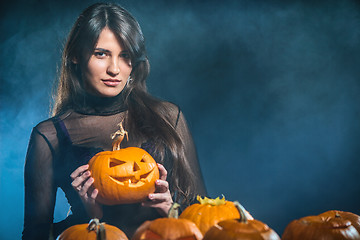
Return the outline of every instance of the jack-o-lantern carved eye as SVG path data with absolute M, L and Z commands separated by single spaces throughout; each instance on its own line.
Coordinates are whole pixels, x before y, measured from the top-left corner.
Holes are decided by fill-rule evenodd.
M 110 158 L 109 165 L 110 168 L 116 167 L 118 166 L 126 163 L 127 162 L 123 161 L 113 158 Z

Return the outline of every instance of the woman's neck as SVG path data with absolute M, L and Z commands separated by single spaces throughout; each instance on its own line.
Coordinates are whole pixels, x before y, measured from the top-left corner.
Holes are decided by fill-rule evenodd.
M 88 93 L 82 93 L 84 94 L 79 94 L 77 98 L 73 102 L 73 109 L 77 112 L 84 114 L 91 115 L 110 115 L 125 111 L 127 108 L 124 103 L 123 97 L 122 93 L 114 97 L 104 97 L 98 96 Z

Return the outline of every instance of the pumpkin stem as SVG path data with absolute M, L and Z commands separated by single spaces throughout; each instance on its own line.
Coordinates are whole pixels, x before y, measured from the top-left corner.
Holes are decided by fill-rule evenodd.
M 175 202 L 174 202 L 169 210 L 168 214 L 168 218 L 175 218 L 177 219 L 179 215 L 178 213 L 178 209 L 180 206 L 180 204 L 179 204 Z
M 224 205 L 226 202 L 224 195 L 222 195 L 222 198 L 218 197 L 215 199 L 208 198 L 206 197 L 202 198 L 201 196 L 197 195 L 197 202 L 198 200 L 200 204 L 208 204 L 213 206 Z
M 121 121 L 118 125 L 120 129 L 115 132 L 116 133 L 111 134 L 111 139 L 115 139 L 112 144 L 112 149 L 113 151 L 120 150 L 120 145 L 126 134 L 126 138 L 128 141 L 128 132 L 123 129 L 122 122 L 124 121 Z
M 97 240 L 106 240 L 106 234 L 105 227 L 103 223 L 100 223 L 99 219 L 95 218 L 93 219 L 91 219 L 87 228 L 90 231 L 95 231 L 97 236 Z
M 244 207 L 237 201 L 234 201 L 234 204 L 235 206 L 238 210 L 240 214 L 240 217 L 239 222 L 247 223 L 248 219 L 246 215 L 246 211 Z

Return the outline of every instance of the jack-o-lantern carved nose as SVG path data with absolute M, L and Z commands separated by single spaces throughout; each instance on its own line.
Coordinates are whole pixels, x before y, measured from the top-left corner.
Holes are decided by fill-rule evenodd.
M 140 170 L 140 166 L 135 162 L 134 161 L 133 170 L 135 172 L 137 171 Z

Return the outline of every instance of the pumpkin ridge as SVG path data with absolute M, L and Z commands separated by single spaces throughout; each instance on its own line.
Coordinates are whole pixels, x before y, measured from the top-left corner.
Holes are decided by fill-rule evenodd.
M 240 215 L 239 211 L 234 211 L 237 210 L 235 204 L 233 202 L 227 201 L 225 205 L 222 208 L 223 211 L 226 211 L 226 215 L 230 217 L 228 218 L 240 218 L 241 215 Z
M 217 216 L 219 215 L 218 210 L 219 210 L 218 207 L 213 207 L 213 205 L 208 204 L 204 204 L 206 205 L 203 205 L 204 210 L 204 217 L 206 218 L 206 222 L 203 223 L 203 221 L 200 222 L 200 229 L 203 233 L 204 235 L 207 230 L 208 230 L 210 226 L 214 225 L 215 221 L 213 217 L 211 216 Z

